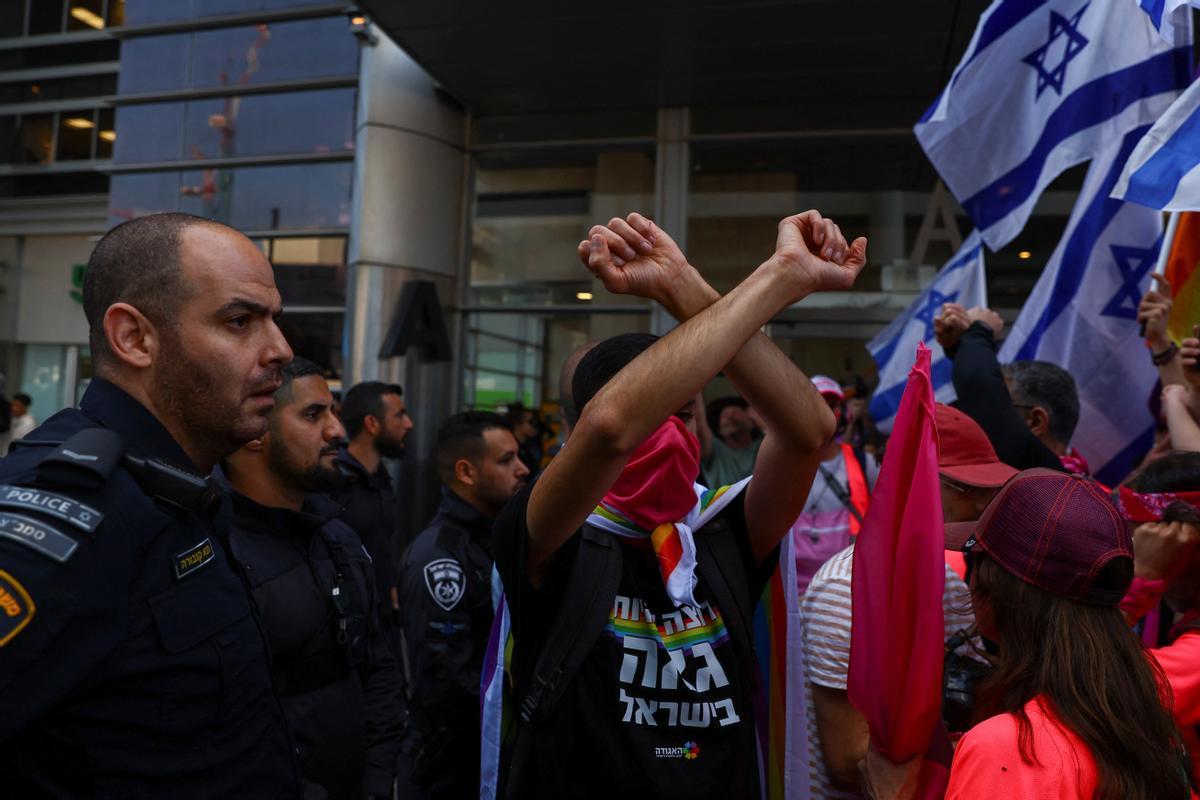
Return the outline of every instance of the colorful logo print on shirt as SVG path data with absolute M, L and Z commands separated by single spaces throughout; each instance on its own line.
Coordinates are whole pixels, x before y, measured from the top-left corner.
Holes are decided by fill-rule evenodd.
M 700 753 L 700 748 L 699 744 L 693 741 L 687 741 L 680 747 L 655 747 L 655 756 L 658 758 L 681 758 L 691 761 L 697 759 Z

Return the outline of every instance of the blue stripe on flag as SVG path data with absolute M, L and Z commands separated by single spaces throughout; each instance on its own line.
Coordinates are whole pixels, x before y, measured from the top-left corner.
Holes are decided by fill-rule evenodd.
M 926 110 L 918 121 L 917 126 L 929 122 L 932 117 L 935 110 L 941 102 L 944 91 L 938 95 L 930 106 Z
M 1129 186 L 1124 198 L 1154 208 L 1162 209 L 1171 201 L 1183 177 L 1200 163 L 1200 107 L 1197 107 L 1156 153 L 1130 176 Z
M 885 420 L 894 416 L 898 410 L 907 381 L 902 381 L 883 392 L 874 394 L 870 403 L 869 410 L 871 418 L 877 421 Z M 953 362 L 947 358 L 942 358 L 933 364 L 931 370 L 932 385 L 935 392 L 952 380 Z
M 1128 475 L 1136 458 L 1143 456 L 1153 447 L 1154 441 L 1155 428 L 1153 424 L 1143 432 L 1121 451 L 1112 457 L 1109 462 L 1099 469 L 1094 471 L 1093 478 L 1108 486 L 1115 486 Z
M 1035 191 L 1046 161 L 1053 150 L 1064 141 L 1079 132 L 1114 117 L 1135 101 L 1173 90 L 1188 83 L 1190 47 L 1182 47 L 1164 52 L 1126 68 L 1100 77 L 1080 87 L 1058 106 L 1047 120 L 1046 125 L 1031 153 L 1023 162 L 964 202 L 963 207 L 980 229 L 990 228 L 1027 200 Z
M 966 67 L 989 46 L 1035 11 L 1046 4 L 1049 0 L 1003 0 L 991 15 L 981 29 L 973 50 L 963 63 L 949 86 L 952 87 L 963 73 Z M 921 117 L 918 124 L 928 122 L 941 100 L 943 91 Z
M 1162 24 L 1162 20 L 1165 4 L 1165 0 L 1141 0 L 1140 6 L 1150 18 L 1156 28 L 1161 28 Z
M 1131 152 L 1150 126 L 1143 126 L 1128 133 L 1101 186 L 1091 200 L 1065 247 L 1056 281 L 1047 303 L 1025 341 L 1012 360 L 1026 360 L 1035 357 L 1043 334 L 1072 301 L 1079 289 L 1097 239 L 1123 205 L 1123 201 L 1109 197 Z
M 877 365 L 877 370 L 880 371 L 890 362 L 895 353 L 900 342 L 903 337 L 897 334 L 886 346 L 882 348 L 876 353 L 872 354 L 876 361 Z
M 959 258 L 946 265 L 939 274 L 931 286 L 935 285 L 947 275 L 971 264 L 981 255 L 982 244 L 966 252 Z M 889 344 L 872 354 L 877 366 L 877 371 L 881 371 L 887 366 L 894 355 L 897 347 L 903 337 L 898 334 Z
M 1007 33 L 1031 14 L 1046 4 L 1049 0 L 1004 0 L 983 26 L 974 51 L 963 65 L 964 69 L 989 46 Z M 959 70 L 960 77 L 963 70 Z

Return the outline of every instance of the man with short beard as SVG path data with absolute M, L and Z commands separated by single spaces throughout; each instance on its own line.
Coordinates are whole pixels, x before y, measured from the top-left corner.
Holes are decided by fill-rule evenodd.
M 370 559 L 356 533 L 333 516 L 338 507 L 319 493 L 343 481 L 335 462 L 345 431 L 333 412 L 333 398 L 318 366 L 299 357 L 285 368 L 266 433 L 226 459 L 223 469 L 233 490 L 233 553 L 246 572 L 271 648 L 275 684 L 293 733 L 305 783 L 306 796 L 340 798 L 391 797 L 400 727 L 400 676 L 388 646 L 382 638 L 376 612 L 374 577 Z
M 405 404 L 400 385 L 368 380 L 355 385 L 343 397 L 339 415 L 347 433 L 348 440 L 338 457 L 337 465 L 346 478 L 345 484 L 332 496 L 341 508 L 338 517 L 356 531 L 372 557 L 379 596 L 379 613 L 394 654 L 398 652 L 398 639 L 395 616 L 397 609 L 397 556 L 403 548 L 397 546 L 398 512 L 395 491 L 383 459 L 400 459 L 404 455 L 406 438 L 413 425 Z
M 494 565 L 489 543 L 493 522 L 508 501 L 524 486 L 531 472 L 520 457 L 520 445 L 505 418 L 491 412 L 469 411 L 450 416 L 439 428 L 434 455 L 443 486 L 441 502 L 434 518 L 406 551 L 400 564 L 400 597 L 403 620 L 403 644 L 409 679 L 403 772 L 413 786 L 401 795 L 439 800 L 478 797 L 480 753 L 479 703 L 481 669 L 493 621 L 491 576 Z
M 6 797 L 298 796 L 300 786 L 282 709 L 273 694 L 268 647 L 253 616 L 251 597 L 228 555 L 228 537 L 204 477 L 219 460 L 264 432 L 282 367 L 293 355 L 275 321 L 282 309 L 271 265 L 251 241 L 231 228 L 186 214 L 155 214 L 118 225 L 100 240 L 89 259 L 82 292 L 95 374 L 78 407 L 59 412 L 30 434 L 0 465 L 0 771 Z

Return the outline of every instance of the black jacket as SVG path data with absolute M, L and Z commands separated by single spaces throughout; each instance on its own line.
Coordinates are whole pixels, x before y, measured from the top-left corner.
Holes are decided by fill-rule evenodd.
M 305 781 L 323 786 L 333 798 L 360 798 L 365 793 L 390 797 L 401 728 L 400 676 L 389 647 L 381 639 L 374 601 L 374 579 L 370 560 L 357 535 L 339 520 L 331 518 L 338 508 L 325 498 L 311 495 L 302 512 L 266 507 L 233 493 L 233 551 L 247 575 L 270 642 L 276 684 L 295 739 Z M 337 601 L 331 595 L 338 588 Z
M 5 797 L 298 797 L 300 786 L 284 716 L 272 689 L 269 655 L 245 582 L 228 557 L 228 532 L 217 524 L 214 504 L 190 511 L 150 497 L 128 470 L 119 466 L 101 485 L 65 487 L 38 476 L 38 466 L 55 448 L 30 442 L 66 440 L 83 429 L 106 428 L 123 436 L 128 454 L 158 459 L 195 473 L 186 455 L 152 414 L 116 386 L 96 377 L 77 408 L 61 411 L 37 429 L 0 466 L 0 522 L 11 534 L 31 526 L 43 531 L 40 538 L 0 536 L 0 601 L 8 612 L 0 618 L 0 768 Z
M 480 674 L 493 619 L 491 581 L 493 562 L 489 543 L 493 521 L 444 488 L 436 516 L 406 551 L 400 564 L 400 603 L 405 646 L 412 683 L 410 695 L 410 735 L 428 742 L 435 728 L 445 728 L 435 748 L 433 769 L 439 789 L 433 796 L 478 796 Z
M 957 396 L 956 407 L 974 419 L 986 433 L 1001 461 L 1019 470 L 1042 467 L 1063 471 L 1061 459 L 1032 433 L 1013 404 L 997 358 L 997 348 L 991 328 L 976 321 L 962 336 L 956 351 L 947 354 L 953 361 L 952 379 Z
M 385 625 L 391 623 L 390 589 L 397 585 L 397 571 L 396 537 L 398 512 L 395 494 L 390 476 L 381 464 L 372 475 L 347 450 L 342 449 L 337 456 L 337 464 L 346 479 L 346 485 L 332 496 L 341 509 L 336 515 L 356 532 L 372 558 L 378 602 Z

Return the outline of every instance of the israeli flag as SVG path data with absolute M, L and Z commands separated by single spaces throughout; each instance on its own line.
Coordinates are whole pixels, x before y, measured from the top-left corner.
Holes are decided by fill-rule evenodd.
M 1173 211 L 1200 210 L 1200 80 L 1183 94 L 1150 129 L 1134 150 L 1116 186 L 1113 196 L 1157 209 Z
M 1065 231 L 1000 351 L 1001 362 L 1031 359 L 1050 361 L 1069 371 L 1076 381 L 1080 399 L 1080 418 L 1072 443 L 1088 461 L 1099 481 L 1112 485 L 1124 478 L 1135 459 L 1153 444 L 1154 421 L 1147 404 L 1158 376 L 1139 333 L 1136 309 L 1149 284 L 1162 242 L 1163 224 L 1161 212 L 1109 197 L 1126 161 L 1149 126 L 1132 130 L 1093 161 Z
M 943 304 L 953 302 L 967 307 L 988 306 L 982 242 L 979 232 L 972 232 L 959 250 L 941 270 L 927 289 L 866 346 L 876 363 L 880 381 L 870 403 L 870 413 L 880 430 L 889 433 L 901 399 L 919 342 L 924 342 L 932 351 L 931 374 L 936 400 L 947 403 L 956 398 L 951 378 L 952 364 L 935 338 L 933 322 Z
M 1200 8 L 1200 0 L 1138 0 L 1139 6 L 1149 17 L 1152 23 L 1166 41 L 1170 42 L 1178 41 L 1178 29 L 1190 29 L 1190 19 L 1187 11 L 1179 11 L 1189 6 Z
M 928 157 L 976 225 L 989 248 L 996 251 L 1019 234 L 1043 189 L 1065 169 L 1091 158 L 1130 129 L 1156 121 L 1188 82 L 1190 41 L 1172 45 L 1161 38 L 1148 17 L 1132 0 L 995 0 L 984 13 L 965 54 L 939 98 L 915 126 L 916 135 Z

